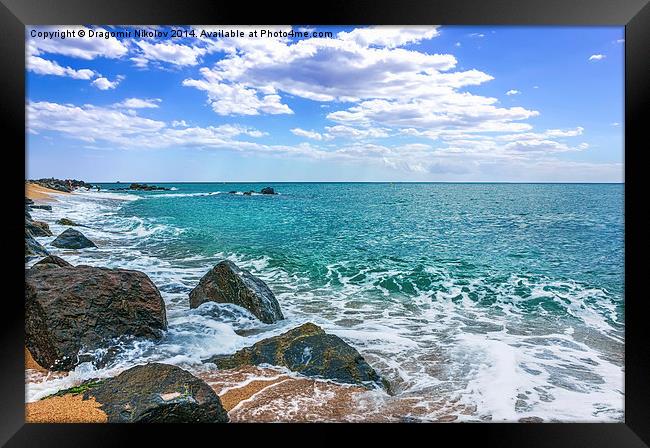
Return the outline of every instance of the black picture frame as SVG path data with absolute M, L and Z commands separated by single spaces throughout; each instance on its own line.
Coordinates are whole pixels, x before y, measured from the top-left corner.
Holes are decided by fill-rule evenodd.
M 10 160 L 3 174 L 10 196 L 3 201 L 6 230 L 4 244 L 6 262 L 3 272 L 5 293 L 0 330 L 0 402 L 3 408 L 0 423 L 0 443 L 10 446 L 112 446 L 144 437 L 147 443 L 188 443 L 188 437 L 200 434 L 216 443 L 224 443 L 224 436 L 234 435 L 245 443 L 265 443 L 272 438 L 285 443 L 292 438 L 302 444 L 312 440 L 338 443 L 339 438 L 352 430 L 377 438 L 414 431 L 412 443 L 440 443 L 445 439 L 461 447 L 471 440 L 484 446 L 552 447 L 640 447 L 650 445 L 650 352 L 646 345 L 650 335 L 645 312 L 643 286 L 645 263 L 641 262 L 647 242 L 639 228 L 643 223 L 643 202 L 637 201 L 643 177 L 641 155 L 647 148 L 643 118 L 650 102 L 650 8 L 647 0 L 488 0 L 404 0 L 400 2 L 359 0 L 316 2 L 251 2 L 147 0 L 0 0 L 1 109 L 5 159 Z M 293 425 L 287 432 L 287 425 L 222 425 L 218 427 L 163 425 L 61 425 L 24 423 L 24 305 L 18 298 L 24 293 L 22 252 L 23 210 L 25 154 L 18 149 L 25 148 L 25 25 L 45 24 L 363 24 L 565 25 L 625 25 L 625 296 L 626 300 L 625 373 L 625 422 L 618 424 L 549 424 L 345 425 Z

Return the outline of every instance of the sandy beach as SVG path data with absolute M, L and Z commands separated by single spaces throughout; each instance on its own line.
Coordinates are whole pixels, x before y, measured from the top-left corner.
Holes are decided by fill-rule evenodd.
M 25 183 L 25 196 L 30 199 L 37 201 L 48 202 L 54 200 L 53 195 L 60 195 L 58 194 L 66 195 L 70 193 L 68 193 L 44 187 L 37 184 L 31 183 Z

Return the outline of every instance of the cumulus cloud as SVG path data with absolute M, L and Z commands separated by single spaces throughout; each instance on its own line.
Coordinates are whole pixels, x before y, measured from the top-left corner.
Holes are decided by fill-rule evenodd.
M 77 70 L 70 67 L 64 67 L 55 61 L 47 60 L 37 56 L 28 56 L 27 65 L 27 70 L 40 75 L 50 75 L 66 77 L 83 80 L 91 80 L 95 75 L 95 71 L 88 69 L 81 69 Z
M 391 48 L 395 48 L 433 38 L 439 35 L 438 26 L 422 27 L 402 27 L 402 28 L 386 26 L 377 27 L 358 28 L 348 32 L 341 32 L 336 36 L 343 41 L 353 41 L 362 47 L 377 46 Z
M 520 90 L 512 89 L 510 91 L 509 89 L 506 93 L 507 96 L 511 96 L 521 94 Z
M 128 98 L 123 101 L 113 105 L 116 107 L 122 107 L 131 109 L 152 108 L 158 108 L 162 100 L 157 98 L 151 99 Z
M 89 37 L 87 31 L 84 37 L 66 38 L 55 37 L 49 38 L 29 37 L 29 44 L 32 48 L 33 54 L 38 55 L 42 53 L 50 53 L 63 55 L 87 60 L 91 60 L 97 58 L 120 58 L 124 56 L 128 53 L 128 49 L 126 45 L 115 37 L 103 38 L 93 37 Z M 32 29 L 38 32 L 52 32 L 60 30 L 64 31 L 68 30 L 77 32 L 82 29 L 86 32 L 88 28 L 80 26 L 38 26 L 28 28 L 28 37 Z M 94 30 L 98 32 L 106 32 L 105 28 L 95 27 Z
M 295 128 L 290 130 L 294 135 L 311 139 L 318 140 L 323 140 L 323 135 L 320 133 L 313 131 L 306 130 L 299 128 Z
M 115 80 L 111 81 L 104 77 L 97 78 L 90 84 L 101 90 L 108 90 L 115 89 L 124 78 L 124 76 L 118 75 Z
M 144 40 L 134 42 L 141 51 L 138 55 L 130 59 L 138 66 L 143 67 L 152 61 L 160 61 L 181 66 L 190 66 L 197 65 L 200 61 L 201 56 L 205 54 L 207 50 L 204 48 L 173 43 L 160 42 L 158 43 L 151 43 Z
M 590 56 L 588 60 L 591 61 L 598 61 L 604 59 L 606 56 L 602 54 L 594 54 Z

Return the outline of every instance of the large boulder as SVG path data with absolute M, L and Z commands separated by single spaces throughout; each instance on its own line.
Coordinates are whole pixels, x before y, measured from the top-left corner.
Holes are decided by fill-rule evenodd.
M 76 267 L 64 266 L 54 269 L 29 269 L 26 273 L 25 321 L 26 344 L 37 363 L 51 370 L 69 370 L 81 362 L 94 360 L 85 356 L 79 356 L 79 351 L 89 352 L 101 348 L 109 348 L 117 343 L 117 338 L 128 336 L 155 339 L 160 338 L 167 327 L 165 304 L 157 288 L 144 273 L 130 270 L 101 268 L 81 265 Z
M 156 186 L 144 184 L 135 183 L 131 183 L 129 187 L 130 190 L 151 191 L 167 191 L 171 189 L 169 188 Z
M 217 355 L 205 360 L 217 365 L 219 369 L 231 369 L 249 365 L 267 364 L 284 367 L 307 376 L 329 379 L 342 383 L 362 385 L 369 388 L 379 386 L 389 390 L 388 385 L 364 359 L 357 350 L 349 345 L 337 336 L 325 333 L 320 327 L 311 323 L 306 323 L 283 334 L 263 340 L 250 347 L 245 348 L 231 355 Z
M 25 261 L 26 261 L 32 258 L 39 257 L 48 256 L 49 254 L 45 248 L 35 239 L 33 234 L 27 228 L 25 231 Z
M 61 248 L 74 249 L 78 249 L 92 247 L 97 247 L 92 241 L 85 237 L 82 233 L 77 230 L 70 228 L 68 228 L 57 237 L 51 244 L 56 247 Z
M 248 310 L 260 320 L 265 323 L 272 323 L 278 320 L 284 319 L 279 303 L 272 292 L 264 282 L 247 271 L 238 267 L 232 261 L 224 260 L 216 265 L 201 279 L 199 283 L 189 294 L 190 308 L 196 308 L 205 302 L 230 303 L 240 306 Z
M 276 193 L 272 187 L 264 187 L 266 188 L 262 188 L 260 192 L 261 194 L 270 195 L 275 195 Z
M 59 257 L 54 255 L 50 255 L 38 261 L 38 262 L 33 265 L 31 269 L 51 268 L 66 267 L 74 267 L 70 263 Z
M 30 231 L 32 235 L 38 237 L 49 236 L 53 235 L 47 223 L 40 221 L 35 221 L 30 219 L 26 217 L 25 222 L 25 228 Z
M 90 380 L 74 388 L 57 393 L 57 395 L 78 394 L 83 392 L 83 400 L 93 399 L 100 405 L 99 409 L 106 414 L 108 423 L 211 423 L 228 422 L 228 416 L 219 398 L 212 388 L 202 380 L 176 366 L 157 363 L 151 363 L 131 368 L 110 379 L 102 380 Z

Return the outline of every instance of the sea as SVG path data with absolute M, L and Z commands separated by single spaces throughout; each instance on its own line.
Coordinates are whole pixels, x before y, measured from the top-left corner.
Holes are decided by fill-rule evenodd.
M 215 354 L 227 354 L 309 321 L 352 344 L 393 387 L 393 397 L 382 390 L 370 391 L 359 409 L 337 417 L 344 421 L 361 421 L 372 412 L 380 414 L 389 401 L 401 400 L 400 421 L 438 421 L 442 416 L 454 421 L 514 422 L 529 419 L 564 422 L 620 422 L 624 421 L 624 184 L 400 183 L 163 183 L 169 191 L 119 191 L 129 184 L 99 184 L 101 191 L 80 191 L 56 197 L 51 210 L 33 210 L 33 219 L 46 221 L 55 235 L 66 229 L 54 222 L 63 216 L 86 226 L 77 228 L 98 245 L 97 249 L 67 250 L 48 246 L 54 237 L 38 238 L 50 252 L 72 263 L 144 271 L 159 288 L 166 304 L 169 327 L 161 341 L 126 340 L 119 354 L 101 367 L 84 362 L 67 376 L 27 376 L 26 398 L 28 403 L 87 379 L 111 376 L 127 368 L 152 361 L 175 364 L 194 372 L 205 368 L 201 361 Z M 273 324 L 263 324 L 239 306 L 208 303 L 190 310 L 188 294 L 211 267 L 227 258 L 265 281 L 276 296 L 287 319 Z M 271 185 L 278 195 L 241 194 Z

